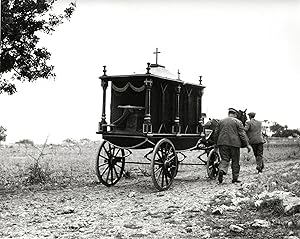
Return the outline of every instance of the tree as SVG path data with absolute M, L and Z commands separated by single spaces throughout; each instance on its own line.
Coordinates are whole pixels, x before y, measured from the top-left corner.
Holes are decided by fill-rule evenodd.
M 300 131 L 296 129 L 285 129 L 282 131 L 278 132 L 272 135 L 275 137 L 297 137 L 297 139 L 300 135 Z
M 2 0 L 1 7 L 1 48 L 0 89 L 0 94 L 5 93 L 12 94 L 17 91 L 15 81 L 27 82 L 33 82 L 40 78 L 46 79 L 55 77 L 54 69 L 54 65 L 49 65 L 48 61 L 52 54 L 44 47 L 39 47 L 38 44 L 40 40 L 38 34 L 43 33 L 50 34 L 54 32 L 56 27 L 63 23 L 65 19 L 69 21 L 77 5 L 73 2 L 60 14 L 53 13 L 53 4 L 58 0 Z
M 4 127 L 0 126 L 0 144 L 2 140 L 3 141 L 6 141 L 6 138 L 7 136 L 5 132 L 6 132 L 6 129 Z
M 296 129 L 288 129 L 288 126 L 286 125 L 283 126 L 279 124 L 276 122 L 274 122 L 274 124 L 270 126 L 270 130 L 273 132 L 272 136 L 275 137 L 299 137 L 300 135 L 300 131 Z
M 34 142 L 32 140 L 28 139 L 25 139 L 21 140 L 15 143 L 20 145 L 22 144 L 25 145 L 29 145 L 34 146 Z
M 275 133 L 276 135 L 277 133 L 277 135 L 281 133 L 285 128 L 286 127 L 282 126 L 276 122 L 274 122 L 274 124 L 270 126 L 271 133 L 272 131 L 274 136 Z

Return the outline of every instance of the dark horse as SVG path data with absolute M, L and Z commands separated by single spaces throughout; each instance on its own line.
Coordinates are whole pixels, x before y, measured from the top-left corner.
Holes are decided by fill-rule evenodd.
M 239 110 L 238 111 L 238 115 L 237 117 L 242 123 L 244 127 L 247 120 L 247 114 L 246 113 L 247 109 L 243 110 L 245 111 Z

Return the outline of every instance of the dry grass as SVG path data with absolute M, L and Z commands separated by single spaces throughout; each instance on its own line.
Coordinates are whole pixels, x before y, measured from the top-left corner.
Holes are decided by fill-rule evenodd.
M 0 189 L 21 189 L 35 187 L 51 188 L 56 187 L 81 186 L 86 186 L 97 183 L 97 179 L 94 170 L 96 157 L 100 142 L 90 142 L 86 144 L 74 147 L 67 145 L 46 145 L 43 154 L 38 163 L 39 168 L 34 168 L 44 173 L 44 182 L 35 181 L 29 182 L 28 180 L 31 176 L 35 161 L 35 159 L 40 155 L 43 145 L 38 146 L 17 144 L 1 148 L 0 161 Z M 282 142 L 272 142 L 265 146 L 264 156 L 266 163 L 284 160 L 291 160 L 299 158 L 300 152 L 299 141 L 290 143 Z M 128 162 L 143 162 L 150 163 L 149 159 L 144 157 L 151 149 L 146 150 L 133 150 L 131 155 L 126 159 L 125 172 L 125 176 L 130 177 L 141 177 L 150 175 L 150 165 L 132 164 Z M 299 174 L 294 172 L 286 174 L 286 169 L 283 169 L 274 176 L 277 180 L 280 174 L 278 186 L 287 189 L 293 190 L 299 187 L 295 184 L 291 183 L 297 176 L 299 179 Z M 197 157 L 199 155 L 199 151 L 183 153 L 187 156 L 183 163 L 202 163 Z M 252 154 L 248 155 L 243 148 L 241 156 L 241 164 L 255 164 L 255 160 Z M 198 166 L 180 165 L 179 171 L 197 171 L 197 167 L 205 167 L 203 166 Z M 147 158 L 151 158 L 150 154 Z
M 76 148 L 72 148 L 61 145 L 47 145 L 44 150 L 37 166 L 35 159 L 40 155 L 40 151 L 43 146 L 19 145 L 14 145 L 1 149 L 0 162 L 0 189 L 15 189 L 27 187 L 32 187 L 32 184 L 38 184 L 40 181 L 28 180 L 33 174 L 34 170 L 39 170 L 44 173 L 46 180 L 40 183 L 42 187 L 61 187 L 77 185 L 88 185 L 95 182 L 96 178 L 94 172 L 94 163 L 98 147 L 100 142 L 92 142 L 91 144 L 82 146 L 81 152 Z
M 255 185 L 253 183 L 251 190 L 248 192 L 252 195 L 259 194 L 264 191 L 273 191 L 277 190 L 288 191 L 293 193 L 298 196 L 300 196 L 300 167 L 299 162 L 294 161 L 299 160 L 300 156 L 300 149 L 299 140 L 295 141 L 284 141 L 282 142 L 277 140 L 272 142 L 264 147 L 264 159 L 266 166 L 268 163 L 284 161 L 288 163 L 282 168 L 279 163 L 278 167 L 272 166 L 274 167 L 271 171 L 270 169 L 268 174 L 263 174 L 257 177 Z M 242 156 L 242 163 L 248 165 L 255 164 L 255 159 L 253 154 L 249 155 L 243 149 Z

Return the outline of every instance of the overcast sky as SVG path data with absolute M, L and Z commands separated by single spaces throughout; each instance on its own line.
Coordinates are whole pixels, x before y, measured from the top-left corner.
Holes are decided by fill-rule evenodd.
M 97 125 L 101 118 L 102 96 L 101 83 L 98 78 L 102 73 L 103 65 L 107 65 L 107 74 L 128 74 L 147 67 L 147 62 L 155 63 L 154 51 L 157 47 L 162 52 L 158 57 L 158 62 L 176 75 L 178 68 L 181 73 L 181 80 L 197 84 L 200 74 L 206 87 L 203 99 L 203 110 L 209 117 L 220 118 L 226 117 L 228 108 L 233 107 L 257 112 L 257 119 L 275 121 L 290 128 L 300 128 L 299 93 L 300 67 L 300 1 L 281 0 L 273 1 L 264 0 L 260 1 L 223 1 L 219 0 L 209 1 L 120 1 L 104 0 L 100 1 L 78 0 L 76 10 L 71 20 L 60 26 L 53 35 L 43 37 L 42 43 L 52 54 L 51 62 L 55 66 L 56 80 L 40 80 L 35 83 L 24 83 L 18 87 L 18 92 L 13 96 L 0 95 L 1 109 L 0 124 L 7 128 L 7 142 L 15 142 L 22 139 L 30 139 L 37 143 L 42 143 L 49 136 L 48 142 L 60 142 L 67 138 L 79 139 L 84 138 L 95 140 L 100 139 L 100 135 L 96 135 Z M 57 11 L 67 6 L 68 1 L 58 0 Z

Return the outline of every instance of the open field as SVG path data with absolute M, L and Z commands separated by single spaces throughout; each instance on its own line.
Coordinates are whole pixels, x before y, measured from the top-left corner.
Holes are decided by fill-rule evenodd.
M 2 146 L 0 157 L 0 190 L 12 190 L 29 188 L 53 188 L 66 187 L 87 186 L 96 184 L 99 181 L 95 175 L 95 160 L 101 141 L 95 142 L 91 141 L 83 145 L 78 144 L 46 145 L 40 145 L 36 146 L 20 144 L 16 144 L 7 146 Z M 266 164 L 282 160 L 289 160 L 298 159 L 300 152 L 300 140 L 288 139 L 280 140 L 272 139 L 265 145 L 264 152 L 264 156 Z M 125 166 L 125 171 L 127 175 L 132 177 L 143 176 L 149 176 L 150 170 L 150 165 L 143 165 L 129 164 L 133 161 L 142 162 L 148 162 L 143 156 L 151 150 L 133 150 L 131 155 L 127 160 Z M 248 154 L 242 148 L 241 159 L 241 165 L 250 165 L 256 163 L 253 154 Z M 36 183 L 35 179 L 31 177 L 36 163 L 40 166 L 44 180 L 43 184 Z M 183 152 L 187 157 L 183 163 L 199 163 L 198 157 L 199 151 Z M 204 166 L 193 166 L 183 165 L 179 167 L 179 171 L 190 171 L 191 173 L 199 171 L 198 167 L 206 167 Z

